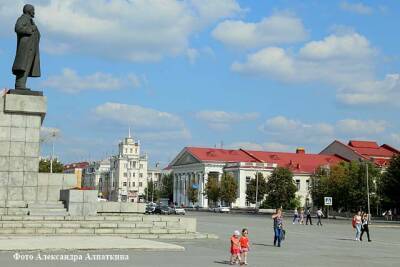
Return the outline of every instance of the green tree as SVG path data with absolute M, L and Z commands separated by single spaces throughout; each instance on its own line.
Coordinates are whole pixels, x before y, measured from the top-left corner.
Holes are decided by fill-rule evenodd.
M 39 172 L 46 173 L 50 173 L 50 165 L 51 161 L 46 159 L 41 159 L 39 162 Z M 53 168 L 53 173 L 62 173 L 64 170 L 64 166 L 61 162 L 56 159 L 53 159 L 52 170 Z
M 144 198 L 146 201 L 150 201 L 157 202 L 160 198 L 160 192 L 153 181 L 152 180 L 147 183 L 147 186 L 144 191 Z
M 221 200 L 228 204 L 230 206 L 237 198 L 238 184 L 232 174 L 224 172 L 221 179 L 219 192 L 220 190 L 220 196 Z
M 275 208 L 282 207 L 285 209 L 292 209 L 296 207 L 293 206 L 293 199 L 295 199 L 295 193 L 297 190 L 293 180 L 293 174 L 289 169 L 281 167 L 277 167 L 273 172 L 269 178 L 267 182 L 267 193 L 266 191 L 267 196 L 265 200 L 265 204 L 264 205 L 270 208 Z
M 400 154 L 392 158 L 388 167 L 382 177 L 378 183 L 379 195 L 382 200 L 382 204 L 385 209 L 389 209 L 394 208 L 400 209 Z
M 189 183 L 188 194 L 188 198 L 190 202 L 194 205 L 198 200 L 198 189 L 194 187 L 195 181 L 193 178 L 190 184 Z
M 246 200 L 255 205 L 256 201 L 257 181 L 256 176 L 253 180 L 252 178 L 247 185 L 246 192 Z M 257 173 L 258 179 L 258 192 L 257 199 L 259 202 L 263 200 L 265 195 L 267 191 L 267 182 L 264 177 L 262 173 L 258 172 L 260 173 Z
M 205 190 L 205 194 L 208 200 L 214 203 L 214 206 L 220 199 L 220 189 L 218 181 L 218 176 L 211 174 L 208 175 L 208 180 L 206 184 Z
M 367 181 L 366 176 L 366 169 L 368 166 L 370 196 L 374 196 L 376 192 L 373 180 L 379 180 L 380 176 L 380 170 L 372 162 L 364 162 L 354 161 L 352 162 L 342 162 L 328 169 L 324 168 L 319 168 L 311 178 L 311 195 L 313 200 L 314 206 L 321 207 L 324 205 L 324 197 L 328 196 L 333 198 L 333 209 L 340 211 L 354 211 L 362 209 L 367 211 L 367 189 L 366 185 Z M 370 197 L 372 207 L 376 204 L 377 198 L 375 197 Z
M 170 173 L 162 176 L 161 180 L 160 189 L 160 197 L 164 198 L 168 198 L 169 202 L 173 202 L 173 184 L 174 182 L 172 173 Z

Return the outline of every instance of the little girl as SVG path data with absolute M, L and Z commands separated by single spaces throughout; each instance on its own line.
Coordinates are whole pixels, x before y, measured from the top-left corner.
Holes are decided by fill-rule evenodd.
M 231 238 L 231 257 L 230 264 L 233 265 L 241 262 L 240 253 L 241 253 L 240 240 L 239 235 L 240 237 L 240 232 L 236 230 Z
M 242 235 L 240 239 L 241 253 L 241 258 L 242 260 L 241 265 L 247 265 L 247 256 L 249 249 L 249 244 L 248 231 L 245 227 L 242 231 Z

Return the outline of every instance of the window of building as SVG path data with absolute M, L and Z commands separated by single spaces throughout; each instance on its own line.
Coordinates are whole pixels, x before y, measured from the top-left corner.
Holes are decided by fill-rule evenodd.
M 140 169 L 143 169 L 143 164 L 140 164 Z
M 131 177 L 131 173 L 129 171 L 129 177 Z
M 123 186 L 126 186 L 128 184 L 125 182 L 123 182 Z
M 131 187 L 131 182 L 129 182 L 129 187 Z
M 310 180 L 306 180 L 307 191 L 308 190 L 310 189 Z
M 124 175 L 122 176 L 127 177 L 128 174 L 126 172 L 122 174 Z
M 135 177 L 135 173 L 132 173 L 132 177 Z
M 142 182 L 139 182 L 139 187 L 142 187 Z
M 246 176 L 246 184 L 248 184 L 250 182 L 251 178 L 250 176 Z
M 133 182 L 133 187 L 135 187 L 135 182 Z
M 296 180 L 295 182 L 296 182 L 297 191 L 301 190 L 300 189 L 300 180 Z
M 138 153 L 138 149 L 136 147 L 135 151 L 136 155 Z
M 143 178 L 143 173 L 140 173 L 139 176 L 141 178 Z
M 148 173 L 148 177 L 151 178 L 152 178 L 152 173 Z
M 133 149 L 131 147 L 130 149 L 130 153 L 133 153 Z

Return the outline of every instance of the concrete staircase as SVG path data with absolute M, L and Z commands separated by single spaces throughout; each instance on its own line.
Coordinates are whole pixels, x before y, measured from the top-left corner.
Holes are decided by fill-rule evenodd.
M 63 204 L 61 201 L 57 201 L 51 202 L 45 201 L 47 202 L 37 202 L 29 204 L 27 208 L 30 216 L 67 216 L 68 214 L 67 210 L 65 209 Z
M 196 233 L 196 219 L 192 218 L 185 218 L 174 216 L 126 215 L 98 216 L 16 216 L 4 215 L 0 217 L 0 235 L 83 235 L 87 236 L 100 235 L 113 235 L 131 238 L 143 238 L 148 239 L 152 238 L 175 239 L 217 238 L 216 236 L 207 234 Z

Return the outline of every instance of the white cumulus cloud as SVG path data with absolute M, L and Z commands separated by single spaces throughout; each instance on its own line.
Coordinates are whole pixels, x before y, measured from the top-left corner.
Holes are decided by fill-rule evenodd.
M 222 131 L 230 129 L 231 125 L 235 123 L 239 123 L 245 121 L 251 121 L 257 119 L 259 116 L 259 114 L 255 112 L 249 113 L 244 113 L 230 112 L 218 110 L 204 110 L 196 113 L 195 116 L 198 120 L 205 122 L 212 130 Z
M 230 18 L 243 11 L 235 0 L 220 0 L 216 1 L 208 0 L 188 0 L 184 1 L 176 0 L 52 0 L 45 1 L 40 0 L 29 1 L 36 7 L 36 21 L 45 40 L 44 51 L 55 54 L 73 52 L 85 53 L 107 58 L 138 62 L 150 62 L 158 61 L 165 57 L 171 56 L 184 55 L 189 45 L 189 39 L 195 33 L 224 18 Z M 0 0 L 0 22 L 3 26 L 0 33 L 9 35 L 14 33 L 3 29 L 12 29 L 17 16 L 21 14 L 24 1 L 20 0 L 14 1 Z
M 138 105 L 131 105 L 119 103 L 108 102 L 98 106 L 94 109 L 94 113 L 99 121 L 106 121 L 119 124 L 120 125 L 130 127 L 138 131 L 159 130 L 168 132 L 186 129 L 184 122 L 180 117 L 174 114 L 140 106 Z
M 279 80 L 286 82 L 306 82 L 321 81 L 336 85 L 342 85 L 350 82 L 361 81 L 368 77 L 372 77 L 374 68 L 372 61 L 375 54 L 375 50 L 364 36 L 356 33 L 342 35 L 331 35 L 320 41 L 309 42 L 302 47 L 296 55 L 282 48 L 276 47 L 269 47 L 248 55 L 245 62 L 234 62 L 231 67 L 233 71 L 245 74 L 256 75 Z
M 373 10 L 373 8 L 360 2 L 356 3 L 350 3 L 346 1 L 344 1 L 340 3 L 340 8 L 343 10 L 363 15 L 367 15 L 372 14 Z
M 78 93 L 85 90 L 90 90 L 109 91 L 122 89 L 125 87 L 133 87 L 138 88 L 141 84 L 140 77 L 135 74 L 128 74 L 125 78 L 115 77 L 114 75 L 106 73 L 98 72 L 88 75 L 83 76 L 78 74 L 75 70 L 68 68 L 64 68 L 61 74 L 57 75 L 49 76 L 43 83 L 44 87 L 50 88 L 62 91 L 68 93 Z
M 265 17 L 260 21 L 255 23 L 247 22 L 240 20 L 227 20 L 220 23 L 212 32 L 213 37 L 228 46 L 239 48 L 255 48 L 272 45 L 291 43 L 305 40 L 307 38 L 308 34 L 303 25 L 302 20 L 290 14 L 276 14 L 269 17 Z
M 370 135 L 383 133 L 386 129 L 387 125 L 387 122 L 382 120 L 378 121 L 372 120 L 365 120 L 367 121 L 352 119 L 342 119 L 344 120 L 340 120 L 336 123 L 336 127 L 338 131 L 346 134 L 357 135 Z

